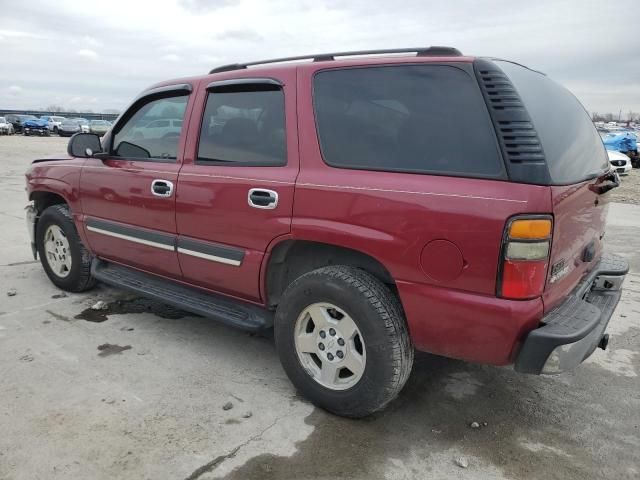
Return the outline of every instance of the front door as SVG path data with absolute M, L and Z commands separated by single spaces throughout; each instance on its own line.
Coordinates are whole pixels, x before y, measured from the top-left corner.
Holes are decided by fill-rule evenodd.
M 185 161 L 178 180 L 176 212 L 178 234 L 177 247 L 179 260 L 185 280 L 199 286 L 256 302 L 260 301 L 260 270 L 266 249 L 273 240 L 290 232 L 295 182 L 298 170 L 297 133 L 295 121 L 295 70 L 268 78 L 256 78 L 248 73 L 242 73 L 239 78 L 201 84 L 191 118 L 201 119 L 199 137 L 189 135 L 196 140 L 186 147 Z
M 174 90 L 163 88 L 142 97 L 125 113 L 105 140 L 103 147 L 110 153 L 106 159 L 88 159 L 82 171 L 80 186 L 85 230 L 92 249 L 99 257 L 165 276 L 179 278 L 181 274 L 175 249 L 176 233 L 175 210 L 175 190 L 182 159 L 182 147 L 184 143 L 182 124 L 189 101 L 189 85 L 180 85 Z M 168 127 L 161 129 L 157 127 L 158 122 L 167 123 Z

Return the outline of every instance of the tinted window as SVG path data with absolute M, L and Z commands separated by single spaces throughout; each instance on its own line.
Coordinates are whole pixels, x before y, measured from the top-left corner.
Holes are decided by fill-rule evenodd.
M 181 96 L 154 100 L 141 106 L 119 129 L 114 137 L 112 155 L 131 158 L 176 159 L 181 126 L 170 126 L 169 119 L 183 120 L 188 97 Z M 162 128 L 158 123 L 164 125 Z
M 364 68 L 325 71 L 316 75 L 314 83 L 314 100 L 320 144 L 325 162 L 338 167 L 488 177 L 499 177 L 503 175 L 503 164 L 485 105 L 475 80 L 461 69 L 445 66 L 425 65 Z
M 284 165 L 286 161 L 284 97 L 280 88 L 270 86 L 254 91 L 247 91 L 246 84 L 242 91 L 215 91 L 209 94 L 202 123 L 199 145 L 197 163 L 202 164 L 222 163 L 227 164 L 269 166 Z
M 553 182 L 557 184 L 575 183 L 593 177 L 604 170 L 609 168 L 607 156 L 600 137 L 588 114 L 573 94 L 544 75 L 509 62 L 497 61 L 500 68 L 508 75 L 523 101 L 536 129 L 543 148 Z

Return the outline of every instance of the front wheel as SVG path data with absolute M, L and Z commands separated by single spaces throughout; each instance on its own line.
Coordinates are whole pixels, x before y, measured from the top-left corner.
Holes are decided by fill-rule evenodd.
M 275 315 L 275 338 L 277 350 L 284 369 L 295 387 L 316 405 L 338 415 L 350 417 L 362 417 L 382 409 L 399 393 L 409 376 L 413 361 L 413 351 L 401 306 L 396 296 L 379 280 L 363 270 L 346 266 L 329 266 L 308 273 L 295 280 L 285 291 Z
M 92 256 L 82 243 L 78 234 L 69 209 L 67 205 L 60 204 L 51 206 L 44 210 L 37 223 L 36 236 L 36 245 L 41 262 L 48 277 L 56 286 L 64 290 L 74 292 L 80 292 L 90 289 L 95 283 L 90 271 Z

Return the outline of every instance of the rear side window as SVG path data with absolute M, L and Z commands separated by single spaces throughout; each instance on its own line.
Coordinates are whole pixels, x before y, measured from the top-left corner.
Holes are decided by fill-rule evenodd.
M 281 87 L 269 86 L 258 86 L 255 91 L 244 85 L 235 90 L 209 92 L 202 123 L 196 164 L 207 165 L 218 164 L 232 166 L 278 166 L 286 164 L 284 95 Z
M 504 177 L 504 168 L 488 113 L 475 79 L 459 68 L 441 65 L 405 65 L 322 71 L 314 79 L 314 103 L 320 145 L 325 162 L 336 167 L 477 177 Z
M 543 149 L 553 184 L 572 184 L 594 177 L 609 168 L 606 152 L 600 137 L 587 112 L 573 94 L 544 75 L 516 64 L 504 61 L 496 61 L 496 63 L 511 80 L 523 102 L 533 122 Z

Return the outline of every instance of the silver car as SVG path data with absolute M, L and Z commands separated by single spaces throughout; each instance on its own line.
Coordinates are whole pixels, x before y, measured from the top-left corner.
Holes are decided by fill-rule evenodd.
M 15 133 L 14 130 L 12 123 L 11 123 L 4 117 L 0 117 L 0 135 L 12 135 Z

